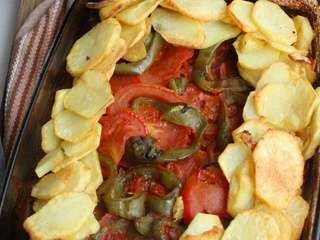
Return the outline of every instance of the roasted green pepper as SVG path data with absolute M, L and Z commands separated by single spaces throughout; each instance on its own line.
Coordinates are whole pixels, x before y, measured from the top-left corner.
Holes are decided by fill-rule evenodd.
M 153 166 L 142 166 L 133 168 L 127 172 L 114 178 L 112 184 L 107 190 L 104 196 L 104 201 L 107 211 L 111 213 L 127 219 L 135 219 L 146 215 L 147 211 L 155 212 L 165 216 L 171 216 L 174 203 L 176 198 L 179 194 L 181 187 L 181 183 L 178 178 L 169 171 Z M 149 194 L 146 192 L 137 193 L 132 196 L 128 197 L 125 190 L 125 184 L 131 181 L 135 176 L 141 176 L 145 179 L 153 179 L 162 183 L 170 192 L 166 195 L 162 197 Z
M 196 138 L 194 142 L 190 147 L 182 149 L 177 149 L 162 151 L 160 152 L 158 157 L 153 160 L 153 162 L 161 163 L 174 161 L 186 158 L 196 152 L 200 147 L 200 140 L 206 129 L 208 124 L 205 118 L 199 111 L 194 108 L 182 103 L 174 104 L 169 104 L 161 103 L 155 100 L 144 98 L 138 98 L 133 102 L 132 109 L 137 112 L 139 111 L 139 106 L 142 104 L 146 104 L 151 105 L 156 108 L 162 112 L 162 118 L 166 120 L 175 124 L 183 126 L 193 128 Z
M 159 35 L 161 34 L 155 33 L 149 48 L 147 56 L 143 59 L 139 61 L 132 63 L 123 63 L 117 64 L 116 63 L 115 74 L 125 74 L 136 75 L 140 75 L 150 67 L 154 61 L 158 53 L 161 49 L 164 43 L 164 39 Z
M 179 238 L 183 232 L 184 229 L 177 223 L 170 219 L 166 218 L 162 218 L 158 220 L 157 220 L 153 223 L 152 230 L 152 237 L 156 240 L 164 240 L 179 239 Z
M 140 234 L 144 236 L 148 236 L 151 232 L 153 223 L 154 221 L 154 217 L 150 213 L 145 216 L 139 218 L 134 221 L 134 224 L 136 229 Z
M 187 79 L 183 77 L 179 77 L 179 78 L 174 79 L 170 81 L 168 87 L 174 91 L 178 94 L 180 95 L 183 94 L 185 90 L 188 83 L 188 79 Z

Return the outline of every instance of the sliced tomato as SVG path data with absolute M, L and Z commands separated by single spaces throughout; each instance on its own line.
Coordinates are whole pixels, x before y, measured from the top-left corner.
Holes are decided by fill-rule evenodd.
M 185 159 L 165 164 L 162 166 L 171 171 L 184 183 L 186 179 L 196 171 L 197 171 L 203 166 L 208 163 L 208 156 L 206 152 L 199 150 L 199 151 L 192 155 L 192 156 Z
M 185 102 L 196 108 L 204 114 L 208 120 L 214 122 L 218 119 L 220 108 L 220 97 L 217 95 L 213 95 L 205 93 L 193 84 L 188 84 L 188 85 L 185 91 L 182 96 Z
M 148 84 L 138 83 L 136 84 L 132 84 L 118 90 L 115 95 L 115 101 L 107 110 L 108 114 L 112 114 L 117 113 L 129 107 L 130 107 L 131 102 L 135 99 L 139 97 L 145 97 L 150 98 L 169 103 L 174 103 L 181 102 L 184 100 L 173 91 L 167 88 L 152 84 Z
M 147 136 L 147 130 L 145 125 L 141 117 L 140 117 L 129 109 L 125 109 L 125 110 L 115 115 L 108 115 L 101 118 L 100 121 L 103 127 L 100 144 L 98 151 L 105 155 L 110 157 L 118 164 L 122 157 L 124 153 L 126 141 L 131 137 L 138 136 Z
M 154 62 L 150 68 L 140 76 L 141 81 L 145 83 L 151 83 L 166 86 L 172 78 L 173 79 L 179 77 L 181 73 L 181 69 L 184 63 L 193 57 L 194 51 L 195 50 L 183 47 L 176 47 L 172 45 L 168 44 L 161 50 L 160 55 Z
M 200 170 L 189 177 L 184 186 L 182 192 L 182 196 L 184 204 L 184 214 L 183 218 L 186 223 L 188 223 L 193 219 L 196 214 L 200 212 L 205 213 L 218 215 L 220 217 L 229 217 L 226 211 L 227 203 L 228 191 L 229 185 L 220 168 L 216 167 L 209 167 Z
M 140 83 L 140 79 L 139 76 L 135 75 L 113 75 L 111 79 L 110 78 L 110 83 L 112 91 L 114 94 L 119 90 L 122 88 L 127 86 L 131 84 Z
M 192 134 L 192 130 L 189 128 L 171 123 L 161 118 L 161 112 L 153 107 L 149 105 L 141 105 L 139 108 L 139 114 L 144 120 L 146 126 L 148 130 L 149 135 L 156 139 L 157 147 L 163 150 L 182 148 L 184 148 L 188 146 L 191 140 Z

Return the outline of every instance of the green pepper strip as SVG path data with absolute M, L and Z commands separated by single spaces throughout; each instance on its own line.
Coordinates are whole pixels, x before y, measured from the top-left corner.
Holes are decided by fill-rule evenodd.
M 116 64 L 115 73 L 116 74 L 125 74 L 136 75 L 140 75 L 144 72 L 151 66 L 155 59 L 158 53 L 161 49 L 164 43 L 164 39 L 159 35 L 161 34 L 155 33 L 153 37 L 151 45 L 147 55 L 146 58 L 143 59 L 139 61 L 132 63 L 124 63 Z
M 147 210 L 155 212 L 165 216 L 171 216 L 174 203 L 176 198 L 179 194 L 181 187 L 181 183 L 178 178 L 169 171 L 153 166 L 141 166 L 133 168 L 123 175 L 121 175 L 113 179 L 113 183 L 105 194 L 104 197 L 105 206 L 109 212 L 130 220 L 145 216 Z M 125 197 L 124 184 L 132 179 L 136 176 L 142 176 L 147 179 L 155 179 L 160 181 L 166 188 L 171 189 L 171 192 L 162 197 L 152 195 L 145 192 L 141 192 L 129 197 Z
M 142 104 L 146 104 L 151 105 L 161 111 L 163 119 L 178 125 L 192 128 L 194 130 L 196 137 L 195 141 L 189 148 L 179 149 L 174 149 L 160 152 L 162 153 L 153 161 L 159 163 L 170 162 L 182 159 L 188 157 L 200 149 L 200 141 L 208 125 L 207 121 L 203 115 L 199 111 L 194 108 L 182 103 L 174 104 L 169 104 L 161 103 L 155 100 L 143 98 L 137 98 L 133 103 L 132 108 L 135 112 L 139 112 L 139 106 Z
M 187 79 L 183 77 L 178 77 L 180 78 L 173 79 L 170 81 L 168 87 L 174 91 L 178 94 L 180 95 L 184 93 L 185 90 L 188 83 L 188 79 Z

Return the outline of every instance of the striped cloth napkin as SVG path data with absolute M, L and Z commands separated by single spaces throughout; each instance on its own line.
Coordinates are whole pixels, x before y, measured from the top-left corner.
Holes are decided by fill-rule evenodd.
M 34 91 L 34 87 L 39 76 L 46 54 L 50 47 L 56 34 L 59 29 L 63 19 L 74 0 L 44 0 L 41 4 L 40 3 L 28 17 L 17 33 L 12 51 L 11 56 L 6 85 L 4 103 L 4 123 L 3 144 L 6 160 L 10 157 L 12 149 L 19 133 L 31 97 Z

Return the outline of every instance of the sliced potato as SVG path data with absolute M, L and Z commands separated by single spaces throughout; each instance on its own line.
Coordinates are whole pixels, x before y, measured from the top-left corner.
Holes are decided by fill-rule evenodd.
M 238 57 L 239 64 L 243 67 L 248 69 L 259 70 L 263 69 L 269 66 L 273 63 L 279 60 L 280 51 L 272 47 L 267 43 L 263 41 L 258 39 L 254 39 L 254 36 L 251 34 L 247 33 L 245 39 L 253 39 L 252 41 L 246 41 L 245 47 L 243 47 L 243 43 L 239 44 L 242 42 L 242 37 L 241 35 L 239 41 L 234 42 L 233 44 L 236 50 Z
M 172 214 L 173 214 L 173 218 L 175 221 L 179 221 L 179 220 L 183 219 L 184 209 L 184 203 L 182 197 L 183 196 L 179 196 L 178 198 L 177 196 L 175 203 L 173 207 Z
M 291 45 L 296 42 L 297 38 L 297 32 L 293 21 L 280 6 L 270 1 L 264 0 L 258 0 L 254 5 L 252 12 L 252 18 L 254 22 L 260 31 L 269 39 L 274 42 L 286 45 Z
M 91 214 L 86 220 L 79 230 L 75 233 L 64 238 L 62 239 L 67 240 L 82 240 L 93 234 L 94 234 L 99 231 L 100 227 L 100 225 L 93 214 Z
M 85 156 L 91 152 L 97 149 L 98 145 L 99 146 L 102 129 L 101 125 L 98 123 L 96 123 L 93 129 L 91 134 L 84 139 L 78 142 L 74 143 L 65 141 L 61 143 L 61 146 L 64 151 L 65 155 L 70 158 L 74 158 L 79 159 Z
M 203 0 L 199 1 L 187 0 L 168 0 L 169 4 L 176 10 L 182 14 L 189 17 L 202 21 L 209 21 L 222 19 L 224 15 L 226 10 L 226 4 L 224 0 Z
M 58 196 L 49 201 L 46 205 L 37 212 L 31 216 L 26 219 L 23 225 L 25 229 L 29 234 L 31 239 L 61 239 L 75 233 L 80 230 L 81 227 L 92 213 L 95 205 L 87 194 L 81 193 L 66 193 Z
M 113 18 L 110 18 L 99 23 L 88 32 L 75 42 L 67 58 L 67 69 L 69 73 L 73 76 L 79 76 L 87 70 L 92 68 L 101 62 L 104 57 L 112 50 L 112 48 L 118 40 L 120 35 L 121 30 L 121 26 L 117 20 Z
M 101 20 L 108 19 L 106 18 L 113 17 L 122 11 L 130 6 L 139 2 L 139 0 L 109 0 L 104 7 L 100 9 L 99 13 Z
M 200 239 L 220 240 L 223 234 L 224 230 L 223 226 L 218 216 L 210 214 L 200 213 L 198 213 L 193 219 L 186 230 L 185 231 L 181 236 L 179 239 L 182 240 L 187 240 Z
M 251 153 L 249 148 L 245 145 L 241 143 L 230 143 L 232 144 L 228 144 L 224 151 L 219 155 L 218 160 L 219 165 L 223 172 L 227 180 L 230 182 L 232 176 L 238 167 L 244 162 L 251 158 Z
M 254 240 L 276 240 L 281 239 L 280 230 L 276 220 L 269 214 L 259 209 L 251 209 L 240 214 L 235 217 L 225 231 L 224 236 L 223 234 L 222 240 L 233 240 L 237 239 Z
M 152 17 L 152 24 L 155 31 L 159 32 L 164 39 L 168 42 L 173 44 L 193 48 L 200 48 L 205 40 L 205 32 L 200 22 L 197 21 L 185 16 L 183 16 L 175 12 L 166 9 L 158 8 L 152 13 L 151 19 Z
M 281 62 L 276 62 L 271 65 L 264 71 L 256 85 L 256 89 L 259 89 L 269 83 L 281 83 L 285 84 L 291 81 L 292 80 L 291 71 L 290 67 L 285 63 Z
M 292 239 L 295 240 L 301 239 L 300 238 L 303 228 L 305 220 L 307 217 L 309 209 L 309 204 L 300 196 L 295 196 L 290 202 L 288 207 L 284 212 L 284 213 L 292 224 Z
M 56 90 L 55 97 L 54 104 L 53 104 L 51 116 L 53 118 L 59 113 L 64 110 L 64 98 L 65 94 L 70 90 L 68 89 L 62 89 L 57 91 Z
M 65 110 L 55 115 L 57 116 L 53 119 L 55 132 L 58 137 L 67 141 L 73 142 L 77 142 L 86 137 L 92 128 L 94 124 L 94 120 L 85 118 L 66 110 Z
M 37 212 L 44 206 L 48 203 L 48 200 L 44 200 L 36 199 L 33 204 L 33 207 L 32 208 L 34 212 Z
M 308 18 L 301 16 L 298 15 L 293 18 L 294 23 L 297 31 L 297 40 L 295 44 L 293 45 L 298 49 L 304 51 L 306 57 L 307 54 L 308 55 L 309 50 L 311 46 L 312 41 L 314 37 L 314 33 L 311 25 L 308 19 Z
M 298 75 L 303 79 L 305 79 L 308 80 L 312 85 L 316 79 L 316 73 L 315 73 L 313 65 L 309 63 L 293 61 L 294 60 L 287 59 L 285 62 L 290 66 L 291 70 L 294 74 Z
M 80 162 L 74 162 L 74 163 L 64 168 L 56 173 L 51 173 L 40 179 L 38 183 L 34 185 L 31 195 L 36 198 L 44 200 L 48 200 L 64 192 L 82 192 L 87 186 L 90 180 L 91 174 L 90 169 Z
M 80 159 L 75 158 L 71 158 L 65 157 L 64 161 L 53 169 L 52 172 L 56 173 L 62 169 L 70 165 L 79 160 Z
M 55 134 L 53 123 L 52 119 L 42 126 L 41 131 L 41 146 L 44 152 L 48 153 L 48 152 L 52 151 L 57 148 L 58 148 L 60 144 L 60 140 Z
M 98 154 L 96 151 L 92 151 L 92 152 L 85 156 L 81 161 L 89 168 L 90 168 L 91 173 L 91 177 L 90 182 L 87 187 L 86 186 L 85 192 L 89 194 L 90 193 L 95 192 L 98 187 L 100 186 L 103 181 L 103 179 Z
M 64 161 L 64 155 L 61 149 L 59 148 L 58 148 L 46 154 L 38 163 L 35 170 L 36 173 L 39 178 L 43 176 L 54 169 Z
M 98 197 L 96 191 L 92 192 L 88 193 L 88 194 L 93 202 L 96 203 L 98 203 L 99 199 L 98 201 Z
M 137 24 L 133 25 L 128 25 L 124 23 L 121 24 L 122 29 L 121 32 L 120 37 L 125 41 L 127 48 L 131 48 L 133 46 L 139 41 L 142 39 L 146 31 L 146 20 L 143 20 L 143 21 Z
M 250 84 L 250 85 L 255 87 L 262 74 L 264 70 L 255 70 L 249 69 L 242 67 L 238 62 L 237 66 L 240 76 Z
M 95 85 L 94 88 L 90 87 L 90 86 L 80 79 L 78 84 L 72 87 L 72 89 L 65 95 L 64 104 L 65 108 L 77 114 L 86 118 L 90 118 L 96 115 L 100 109 L 113 101 L 113 97 L 111 88 L 109 83 L 106 82 L 105 75 L 97 71 L 88 71 L 83 75 L 89 75 L 85 77 L 90 79 L 90 81 L 94 82 Z
M 303 155 L 305 160 L 309 159 L 315 154 L 316 150 L 320 143 L 320 105 L 318 104 L 312 116 L 310 123 L 307 127 L 307 128 L 303 130 L 302 141 L 303 139 Z
M 262 211 L 269 214 L 276 220 L 279 227 L 280 233 L 280 238 L 278 239 L 285 240 L 292 240 L 293 234 L 293 228 L 287 216 L 280 211 L 275 210 L 268 207 L 264 205 L 261 205 L 257 208 Z
M 262 137 L 269 129 L 273 129 L 274 127 L 273 125 L 262 119 L 252 119 L 254 120 L 250 120 L 246 121 L 239 127 L 232 132 L 232 134 L 234 142 L 239 143 L 243 143 L 247 145 L 250 149 L 253 149 Z
M 118 19 L 122 22 L 126 24 L 133 25 L 137 24 L 145 20 L 157 7 L 160 4 L 161 0 L 142 0 L 130 7 L 120 12 L 116 17 Z
M 205 32 L 205 40 L 202 44 L 200 48 L 207 48 L 221 42 L 234 38 L 239 35 L 241 31 L 238 27 L 219 21 L 212 21 L 210 22 L 206 22 L 202 23 L 203 28 Z
M 162 0 L 160 4 L 161 7 L 176 11 L 179 11 L 171 4 L 170 0 Z
M 294 136 L 286 132 L 277 130 L 269 130 L 258 143 L 253 153 L 253 157 L 255 169 L 255 175 L 256 195 L 270 206 L 277 209 L 282 209 L 286 208 L 291 200 L 298 192 L 303 182 L 304 159 L 301 153 L 301 148 L 300 141 Z
M 266 118 L 269 122 L 278 127 L 290 131 L 298 131 L 304 129 L 309 123 L 316 104 L 318 101 L 316 94 L 311 84 L 305 80 L 298 78 L 286 83 L 270 83 L 258 90 L 254 97 L 254 105 L 258 115 Z
M 238 168 L 235 171 L 231 178 L 229 189 L 227 205 L 227 210 L 230 215 L 234 217 L 240 213 L 246 210 L 253 208 L 254 204 L 254 180 L 252 162 L 252 158 L 248 158 L 242 162 Z
M 241 0 L 233 0 L 228 6 L 228 13 L 240 29 L 245 32 L 253 32 L 257 31 L 257 28 L 255 24 L 252 19 L 251 15 L 254 4 L 252 2 Z
M 110 71 L 112 71 L 113 74 L 115 64 L 124 56 L 127 50 L 126 44 L 124 40 L 123 39 L 119 39 L 116 44 L 111 51 L 98 65 L 94 67 L 94 70 L 100 71 L 101 72 L 107 76 L 108 76 Z
M 254 101 L 255 92 L 253 91 L 251 92 L 250 92 L 247 98 L 245 105 L 243 109 L 243 119 L 246 121 L 256 119 L 260 117 L 258 115 L 256 109 L 253 99 Z
M 143 59 L 147 56 L 147 51 L 143 42 L 139 42 L 137 43 L 127 51 L 123 58 L 124 59 L 127 61 L 132 62 L 136 62 Z

